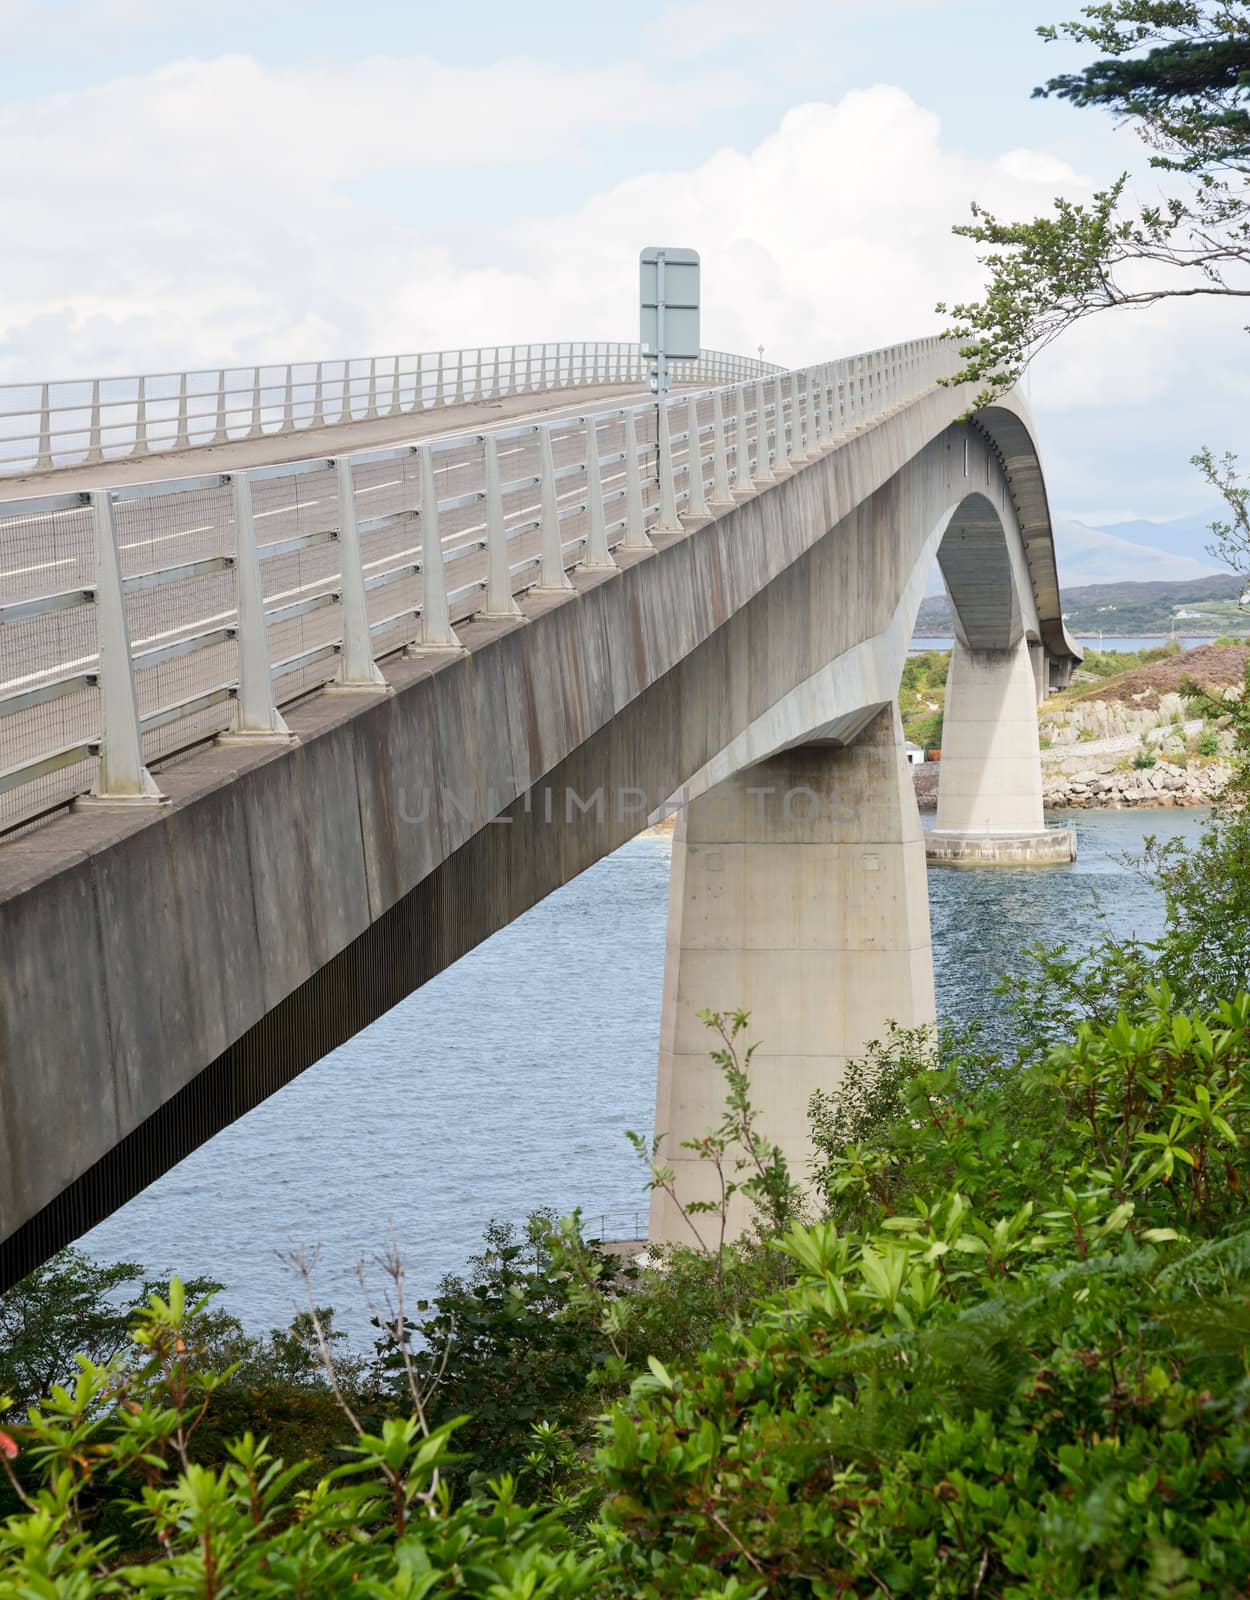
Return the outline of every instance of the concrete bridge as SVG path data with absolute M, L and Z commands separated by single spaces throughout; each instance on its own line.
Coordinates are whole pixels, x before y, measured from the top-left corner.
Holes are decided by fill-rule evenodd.
M 965 422 L 968 395 L 939 382 L 957 360 L 950 346 L 928 339 L 784 373 L 709 354 L 680 375 L 689 390 L 660 406 L 633 393 L 636 370 L 590 365 L 556 388 L 505 362 L 492 395 L 513 414 L 433 437 L 474 398 L 440 384 L 435 407 L 374 382 L 375 415 L 319 413 L 250 417 L 241 437 L 195 437 L 174 418 L 163 457 L 144 459 L 151 482 L 81 442 L 76 463 L 39 430 L 23 469 L 45 475 L 0 499 L 0 1038 L 0 1277 L 12 1281 L 479 942 L 628 838 L 657 810 L 684 800 L 675 844 L 657 1104 L 667 1154 L 715 1119 L 720 1101 L 698 1008 L 750 1008 L 766 1128 L 802 1164 L 806 1102 L 890 1017 L 910 1025 L 934 1016 L 923 841 L 903 755 L 895 697 L 913 618 L 936 557 L 957 619 L 933 857 L 953 861 L 1064 859 L 1071 835 L 1043 827 L 1035 705 L 1078 655 L 1063 629 L 1044 480 L 1027 413 L 1015 393 Z M 654 1236 L 681 1237 L 681 1220 L 657 1203 Z M 705 1174 L 677 1160 L 679 1191 L 694 1198 Z M 150 449 L 135 429 L 126 456 Z

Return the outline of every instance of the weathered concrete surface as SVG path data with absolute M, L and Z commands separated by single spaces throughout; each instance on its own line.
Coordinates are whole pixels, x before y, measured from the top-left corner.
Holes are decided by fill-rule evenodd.
M 699 1019 L 698 1012 L 747 1010 L 752 1019 L 740 1047 L 756 1044 L 750 1078 L 759 1131 L 781 1148 L 796 1179 L 807 1182 L 812 1157 L 807 1112 L 812 1092 L 837 1088 L 849 1060 L 861 1055 L 889 1018 L 908 1028 L 935 1023 L 934 990 L 924 848 L 897 709 L 878 711 L 853 746 L 809 745 L 750 767 L 698 798 L 679 817 L 674 840 L 655 1123 L 660 1160 L 673 1170 L 676 1200 L 663 1190 L 652 1191 L 651 1239 L 691 1244 L 695 1235 L 679 1207 L 720 1198 L 720 1181 L 713 1164 L 680 1147 L 720 1123 L 727 1089 L 708 1052 L 720 1042 Z M 735 1236 L 751 1222 L 752 1207 L 740 1193 L 731 1200 L 728 1222 Z
M 924 849 L 929 864 L 980 868 L 996 866 L 1048 866 L 1068 863 L 1076 858 L 1075 830 L 1067 827 L 1049 827 L 1030 832 L 989 834 L 925 832 Z
M 464 626 L 468 656 L 385 662 L 393 697 L 314 696 L 286 718 L 301 742 L 290 749 L 206 748 L 160 774 L 170 803 L 154 816 L 77 813 L 0 848 L 0 1273 L 11 1279 L 115 1207 L 196 1146 L 507 922 L 632 835 L 649 809 L 685 785 L 859 647 L 888 631 L 939 526 L 956 514 L 977 471 L 1007 524 L 1016 515 L 1009 487 L 982 435 L 955 422 L 965 397 L 939 388 L 760 493 L 613 573 L 578 573 L 569 598 L 527 597 L 524 622 Z M 604 803 L 577 809 L 599 789 Z

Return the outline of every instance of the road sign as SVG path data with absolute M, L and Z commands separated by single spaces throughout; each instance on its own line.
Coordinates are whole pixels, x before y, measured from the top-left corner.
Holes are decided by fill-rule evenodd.
M 667 390 L 667 362 L 698 359 L 700 345 L 700 270 L 698 253 L 694 250 L 672 247 L 647 247 L 640 254 L 640 341 L 644 356 L 650 358 L 655 366 L 655 387 L 660 392 Z

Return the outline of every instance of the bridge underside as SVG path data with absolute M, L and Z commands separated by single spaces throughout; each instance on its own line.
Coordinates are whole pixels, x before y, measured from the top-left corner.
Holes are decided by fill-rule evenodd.
M 461 628 L 469 653 L 385 663 L 391 697 L 317 696 L 286 716 L 301 743 L 288 749 L 207 748 L 161 774 L 171 804 L 155 818 L 83 812 L 11 842 L 0 855 L 0 968 L 12 976 L 0 1023 L 0 1280 L 12 1281 L 453 961 L 634 834 L 650 811 L 684 788 L 699 794 L 754 762 L 821 737 L 836 744 L 875 724 L 893 700 L 908 636 L 932 558 L 973 492 L 1017 539 L 1017 507 L 992 437 L 956 422 L 961 396 L 937 389 L 734 508 L 610 572 L 576 573 L 570 597 L 527 596 L 524 621 Z M 1021 639 L 1042 627 L 1031 592 L 1015 585 Z

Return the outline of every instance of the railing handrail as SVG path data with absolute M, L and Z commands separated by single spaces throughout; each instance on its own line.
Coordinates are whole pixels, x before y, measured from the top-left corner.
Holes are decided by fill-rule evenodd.
M 268 437 L 515 396 L 641 382 L 646 363 L 637 342 L 572 340 L 296 361 L 256 362 L 151 373 L 0 382 L 0 474 L 38 473 L 261 437 Z M 698 381 L 748 377 L 778 370 L 750 357 L 706 349 L 695 361 L 675 364 L 677 372 Z
M 78 377 L 49 379 L 41 378 L 0 380 L 0 395 L 11 389 L 34 390 L 44 387 L 85 387 L 97 382 L 104 384 L 172 379 L 186 376 L 225 372 L 276 371 L 289 367 L 343 366 L 374 361 L 415 360 L 437 360 L 438 356 L 547 348 L 605 348 L 635 353 L 641 348 L 637 341 L 601 340 L 550 340 L 511 344 L 486 344 L 382 355 L 365 355 L 346 357 L 315 357 L 287 360 L 245 360 L 212 364 L 195 364 L 183 368 L 154 372 L 92 374 Z M 701 347 L 699 359 L 724 358 L 749 362 L 768 375 L 789 369 L 759 359 Z

